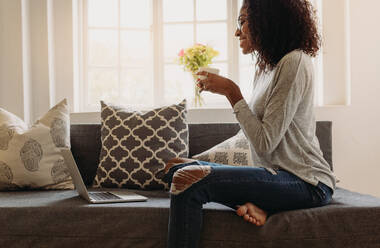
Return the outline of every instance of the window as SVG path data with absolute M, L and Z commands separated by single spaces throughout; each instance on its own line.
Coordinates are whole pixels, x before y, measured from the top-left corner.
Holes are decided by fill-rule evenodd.
M 99 99 L 139 108 L 143 108 L 178 102 L 185 98 L 191 103 L 194 90 L 194 84 L 190 73 L 183 70 L 176 60 L 179 51 L 196 43 L 208 44 L 219 51 L 220 55 L 215 58 L 212 66 L 220 69 L 221 74 L 230 78 L 237 82 L 246 82 L 241 84 L 244 94 L 248 96 L 250 92 L 247 87 L 252 83 L 251 78 L 247 78 L 251 56 L 242 56 L 239 49 L 238 41 L 234 36 L 237 16 L 242 0 L 83 0 L 83 44 L 82 48 L 83 56 L 83 84 L 81 92 L 81 111 L 99 111 Z M 228 101 L 222 96 L 204 92 L 205 108 L 219 108 L 229 107 Z M 239 71 L 239 60 L 241 64 Z
M 83 110 L 99 110 L 99 100 L 105 100 L 115 103 L 132 104 L 153 105 L 153 101 L 154 97 L 153 78 L 152 70 L 153 66 L 152 60 L 153 56 L 151 1 L 147 0 L 86 0 L 83 5 L 84 15 L 84 47 L 83 45 L 84 58 L 83 77 L 84 85 L 82 94 L 83 100 L 82 106 Z

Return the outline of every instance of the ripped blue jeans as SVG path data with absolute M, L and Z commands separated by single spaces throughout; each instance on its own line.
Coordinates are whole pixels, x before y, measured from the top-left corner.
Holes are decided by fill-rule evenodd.
M 327 205 L 331 200 L 333 192 L 331 188 L 320 182 L 316 187 L 300 179 L 296 176 L 284 170 L 276 170 L 271 172 L 264 168 L 246 167 L 242 167 L 223 165 L 201 161 L 194 162 L 180 164 L 173 166 L 164 177 L 164 181 L 168 182 L 171 186 L 171 195 L 168 236 L 168 248 L 196 248 L 199 244 L 202 225 L 202 205 L 208 202 L 216 202 L 235 209 L 237 205 L 242 205 L 248 202 L 251 202 L 268 213 L 268 215 L 281 211 L 297 209 L 317 207 Z

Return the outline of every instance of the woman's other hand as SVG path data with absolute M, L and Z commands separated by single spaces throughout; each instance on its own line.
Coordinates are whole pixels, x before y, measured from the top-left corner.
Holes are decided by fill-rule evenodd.
M 197 81 L 197 85 L 200 89 L 200 92 L 204 91 L 208 91 L 213 93 L 222 95 L 226 96 L 232 106 L 232 107 L 239 101 L 243 98 L 242 94 L 238 85 L 237 85 L 231 80 L 222 76 L 204 71 L 202 71 L 197 73 L 198 76 L 204 76 L 204 79 L 198 79 Z
M 165 174 L 167 174 L 172 167 L 178 164 L 187 163 L 193 162 L 197 160 L 194 159 L 186 158 L 177 157 L 170 159 L 166 164 L 164 170 Z

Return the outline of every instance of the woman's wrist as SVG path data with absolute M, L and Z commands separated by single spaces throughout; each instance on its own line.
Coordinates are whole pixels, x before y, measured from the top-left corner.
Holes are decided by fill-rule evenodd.
M 234 106 L 234 105 L 242 99 L 243 99 L 243 97 L 239 87 L 235 85 L 236 86 L 231 89 L 226 96 L 230 103 L 233 108 Z

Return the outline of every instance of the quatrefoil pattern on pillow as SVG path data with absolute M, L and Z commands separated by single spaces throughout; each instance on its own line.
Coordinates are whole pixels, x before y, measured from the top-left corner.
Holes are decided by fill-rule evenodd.
M 93 187 L 121 188 L 144 189 L 168 189 L 168 185 L 161 180 L 163 170 L 167 161 L 174 157 L 188 157 L 188 127 L 186 121 L 186 102 L 185 100 L 179 104 L 163 107 L 144 112 L 133 111 L 129 111 L 120 107 L 108 105 L 101 101 L 101 139 L 102 145 L 99 165 Z

